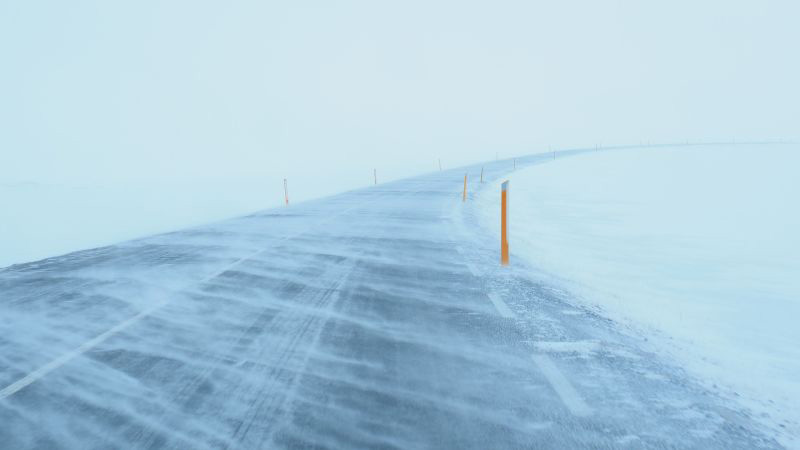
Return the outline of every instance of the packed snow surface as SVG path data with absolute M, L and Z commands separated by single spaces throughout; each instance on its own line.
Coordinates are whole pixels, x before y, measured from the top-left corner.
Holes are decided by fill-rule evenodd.
M 796 205 L 800 190 L 800 148 L 795 145 L 761 145 L 695 146 L 610 150 L 570 157 L 555 154 L 556 160 L 514 172 L 510 176 L 510 243 L 512 258 L 522 258 L 545 277 L 558 280 L 588 303 L 598 305 L 607 315 L 633 326 L 682 363 L 688 370 L 740 400 L 780 432 L 796 433 L 800 414 L 800 266 L 800 211 Z M 485 190 L 481 197 L 484 224 L 499 231 L 497 192 L 498 188 Z

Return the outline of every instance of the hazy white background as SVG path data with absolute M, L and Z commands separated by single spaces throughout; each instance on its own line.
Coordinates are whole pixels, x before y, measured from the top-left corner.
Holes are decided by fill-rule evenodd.
M 436 169 L 440 157 L 445 167 L 558 146 L 669 141 L 796 137 L 800 105 L 800 59 L 798 55 L 800 3 L 793 1 L 402 1 L 243 1 L 221 2 L 185 1 L 0 1 L 0 266 L 277 205 L 282 201 L 282 178 L 289 178 L 292 198 L 298 200 L 370 184 L 376 167 L 381 181 Z

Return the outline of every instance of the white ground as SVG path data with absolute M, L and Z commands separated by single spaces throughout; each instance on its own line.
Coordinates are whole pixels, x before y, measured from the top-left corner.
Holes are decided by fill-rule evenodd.
M 608 151 L 560 159 L 513 173 L 510 177 L 510 243 L 512 258 L 522 258 L 541 275 L 565 285 L 588 303 L 599 306 L 605 314 L 634 327 L 697 376 L 743 402 L 761 420 L 771 425 L 783 443 L 796 447 L 800 412 L 800 253 L 800 214 L 797 203 L 800 192 L 800 147 L 793 145 L 743 145 L 632 149 Z M 499 232 L 498 189 L 487 189 L 479 199 L 483 206 L 485 224 Z
M 254 183 L 222 183 L 158 185 L 98 185 L 86 186 L 52 185 L 29 183 L 5 183 L 0 185 L 0 257 L 0 267 L 54 256 L 78 250 L 113 244 L 121 241 L 206 223 L 261 209 L 265 204 L 265 188 Z
M 52 184 L 0 181 L 0 267 L 42 259 L 80 250 L 113 244 L 123 241 L 208 223 L 283 205 L 284 198 L 283 181 L 274 177 L 241 176 L 236 178 L 164 182 L 88 182 L 84 185 L 57 183 Z M 289 180 L 290 201 L 294 203 L 373 184 L 373 170 L 341 177 L 309 170 L 304 174 L 297 174 Z M 378 182 L 409 176 L 413 169 L 390 171 L 379 170 Z

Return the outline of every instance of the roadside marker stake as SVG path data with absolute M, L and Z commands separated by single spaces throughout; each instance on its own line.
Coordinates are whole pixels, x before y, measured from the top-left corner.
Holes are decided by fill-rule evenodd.
M 374 169 L 374 184 L 377 185 L 377 176 L 376 169 Z
M 508 190 L 509 181 L 507 180 L 502 183 L 501 188 L 502 189 L 501 194 L 501 265 L 509 265 L 509 250 L 507 234 Z
M 287 206 L 289 205 L 288 190 L 288 185 L 287 180 L 288 179 L 284 178 L 284 182 L 285 198 L 285 205 Z
M 513 162 L 513 168 L 515 171 L 516 167 L 516 159 L 514 159 Z
M 484 169 L 482 166 L 481 170 L 480 179 L 480 183 L 483 183 L 483 175 Z
M 465 174 L 464 179 L 464 185 L 462 202 L 465 202 L 467 197 L 467 174 Z
M 439 157 L 438 162 L 439 166 L 439 170 L 442 171 L 441 160 Z

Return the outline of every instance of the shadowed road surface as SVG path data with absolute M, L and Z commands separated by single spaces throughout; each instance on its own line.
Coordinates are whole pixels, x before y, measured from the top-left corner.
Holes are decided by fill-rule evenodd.
M 616 325 L 571 302 L 568 293 L 532 281 L 512 254 L 512 268 L 498 268 L 497 238 L 480 229 L 471 203 L 460 202 L 464 169 L 426 175 L 201 227 L 0 269 L 0 448 L 645 448 L 775 448 L 743 411 L 708 392 L 680 370 L 643 349 L 641 341 L 616 331 Z M 485 180 L 495 180 L 512 169 L 509 160 L 486 165 Z M 548 162 L 548 155 L 517 159 L 517 166 Z M 469 167 L 471 192 L 479 188 L 479 167 Z

